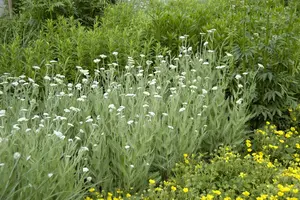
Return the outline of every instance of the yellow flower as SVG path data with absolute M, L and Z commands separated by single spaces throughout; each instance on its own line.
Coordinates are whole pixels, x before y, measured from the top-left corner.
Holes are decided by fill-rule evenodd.
M 117 192 L 118 194 L 122 194 L 124 192 L 122 190 L 118 189 Z
M 292 132 L 289 132 L 285 134 L 285 136 L 286 138 L 290 138 L 292 136 Z
M 183 192 L 186 193 L 190 190 L 187 188 L 183 188 Z
M 275 131 L 275 134 L 282 135 L 284 135 L 284 131 L 280 130 L 281 131 Z
M 270 195 L 270 200 L 278 200 L 277 196 L 272 195 L 271 197 Z
M 112 195 L 113 197 L 113 194 L 109 192 L 108 193 L 107 195 L 111 197 Z
M 211 200 L 215 197 L 212 195 L 208 194 L 207 196 L 207 200 Z
M 267 167 L 269 168 L 273 168 L 275 166 L 271 163 L 273 162 L 268 162 Z
M 300 144 L 298 142 L 296 145 L 297 150 L 298 149 L 300 149 Z
M 269 195 L 261 194 L 260 197 L 257 197 L 256 200 L 266 200 L 268 196 Z
M 298 200 L 298 198 L 294 197 L 287 197 L 287 199 L 285 200 Z
M 296 194 L 300 191 L 297 189 L 293 189 L 292 192 Z
M 217 190 L 212 190 L 213 193 L 217 195 L 221 195 L 221 191 Z
M 171 183 L 167 181 L 164 181 L 164 185 L 167 186 Z
M 222 200 L 231 200 L 231 198 L 230 197 L 226 197 Z
M 91 188 L 90 187 L 89 192 L 91 192 L 91 193 L 95 191 L 95 188 Z
M 177 189 L 175 186 L 171 186 L 171 190 L 174 191 L 178 190 Z
M 239 197 L 237 197 L 236 200 L 243 200 L 243 198 Z
M 268 121 L 267 120 L 266 125 L 270 125 L 270 122 Z
M 290 129 L 291 131 L 295 131 L 296 130 L 295 127 L 291 127 Z
M 127 198 L 131 197 L 131 195 L 132 194 L 128 193 L 126 195 Z
M 248 175 L 242 172 L 239 174 L 239 177 L 243 178 L 247 176 Z
M 149 179 L 149 183 L 150 185 L 154 185 L 156 183 L 155 180 L 151 179 Z
M 188 156 L 188 154 L 183 154 L 184 158 L 187 158 Z
M 248 191 L 245 191 L 242 193 L 243 195 L 248 197 L 250 194 Z
M 284 193 L 279 191 L 277 194 L 279 196 L 284 196 Z
M 251 147 L 251 141 L 250 140 L 246 140 L 246 145 L 247 147 Z
M 86 197 L 85 200 L 94 200 L 92 198 L 88 197 Z
M 207 197 L 205 196 L 203 196 L 199 199 L 202 200 L 207 200 Z
M 281 139 L 282 140 L 279 140 L 280 143 L 284 143 L 285 141 Z
M 248 152 L 252 152 L 252 149 L 250 148 L 247 149 Z
M 269 147 L 269 148 L 278 149 L 278 146 L 275 146 L 270 144 Z
M 155 190 L 156 191 L 160 192 L 160 191 L 164 190 L 162 188 L 158 187 L 156 187 Z

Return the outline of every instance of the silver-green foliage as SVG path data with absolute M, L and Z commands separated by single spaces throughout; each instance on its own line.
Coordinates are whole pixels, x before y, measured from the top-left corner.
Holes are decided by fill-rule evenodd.
M 158 55 L 152 74 L 142 69 L 154 64 L 143 59 L 135 60 L 129 57 L 124 74 L 116 76 L 117 62 L 112 63 L 103 68 L 97 67 L 101 61 L 106 59 L 103 54 L 99 60 L 94 60 L 97 70 L 89 71 L 77 66 L 76 83 L 68 83 L 63 75 L 51 73 L 58 64 L 54 61 L 41 67 L 33 67 L 35 71 L 33 80 L 25 76 L 13 77 L 7 74 L 1 76 L 0 115 L 1 130 L 0 141 L 0 199 L 79 199 L 84 193 L 84 189 L 92 184 L 108 189 L 115 187 L 139 189 L 146 185 L 149 178 L 169 174 L 171 169 L 184 153 L 211 151 L 220 145 L 238 145 L 245 137 L 246 123 L 249 119 L 248 108 L 254 89 L 253 78 L 255 74 L 251 72 L 233 76 L 228 73 L 227 56 L 222 60 L 216 60 L 213 51 L 205 51 L 200 55 L 192 55 L 191 49 L 183 48 L 183 54 L 178 58 L 172 59 Z M 237 88 L 230 97 L 226 97 L 225 90 L 234 79 Z M 43 83 L 39 85 L 34 80 L 39 76 L 43 76 Z M 114 55 L 117 61 L 118 55 L 115 51 Z M 42 75 L 43 70 L 47 73 Z

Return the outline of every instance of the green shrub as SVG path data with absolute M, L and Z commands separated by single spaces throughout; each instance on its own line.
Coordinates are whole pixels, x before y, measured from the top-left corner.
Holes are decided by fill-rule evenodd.
M 214 18 L 205 28 L 207 29 L 216 28 L 215 40 L 215 44 L 219 46 L 222 51 L 227 51 L 234 54 L 237 70 L 251 70 L 261 63 L 265 69 L 260 71 L 257 77 L 256 81 L 258 85 L 256 97 L 253 102 L 252 109 L 255 113 L 256 128 L 260 122 L 269 119 L 277 123 L 288 117 L 282 113 L 291 105 L 295 106 L 299 92 L 299 57 L 300 53 L 299 28 L 298 24 L 300 19 L 295 8 L 299 1 L 290 1 L 290 7 L 285 7 L 281 1 L 232 1 L 223 8 L 227 12 L 220 12 L 218 17 Z M 221 43 L 226 40 L 226 43 Z
M 152 54 L 162 49 L 154 43 L 154 40 L 146 38 L 145 32 L 141 27 L 147 27 L 147 19 L 142 11 L 135 9 L 131 4 L 121 3 L 115 6 L 108 7 L 106 12 L 101 22 L 97 22 L 92 29 L 82 26 L 79 21 L 72 18 L 66 18 L 60 17 L 56 20 L 47 20 L 35 40 L 31 40 L 22 46 L 22 36 L 17 33 L 14 40 L 9 43 L 5 43 L 0 46 L 0 62 L 3 67 L 0 70 L 2 73 L 10 70 L 13 74 L 20 75 L 24 73 L 30 76 L 32 73 L 32 66 L 45 64 L 54 59 L 59 61 L 56 66 L 56 72 L 66 74 L 69 80 L 75 80 L 75 65 L 85 66 L 92 71 L 98 66 L 93 62 L 101 53 L 109 57 L 98 64 L 101 66 L 108 62 L 114 62 L 122 66 L 126 64 L 128 55 L 137 58 L 142 54 L 148 55 L 145 59 L 156 57 Z M 119 51 L 118 58 L 110 53 Z M 13 51 L 18 51 L 18 53 L 10 53 Z M 125 70 L 120 68 L 120 71 Z
M 48 19 L 54 20 L 61 16 L 68 17 L 66 18 L 73 17 L 78 20 L 85 25 L 90 26 L 94 25 L 95 18 L 103 15 L 103 11 L 106 6 L 111 3 L 116 3 L 116 0 L 57 0 L 53 1 L 39 0 L 27 0 L 23 1 L 17 0 L 13 2 L 14 12 L 17 14 L 26 15 L 27 18 L 31 18 L 41 24 Z

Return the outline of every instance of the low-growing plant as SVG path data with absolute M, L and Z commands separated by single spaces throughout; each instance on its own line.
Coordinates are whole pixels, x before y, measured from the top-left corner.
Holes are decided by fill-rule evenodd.
M 88 200 L 92 197 L 102 198 L 129 199 L 189 199 L 212 200 L 222 199 L 223 200 L 232 200 L 255 199 L 259 200 L 268 199 L 276 200 L 281 199 L 297 200 L 299 196 L 299 184 L 300 178 L 299 161 L 296 161 L 288 168 L 283 167 L 279 162 L 270 160 L 268 155 L 261 152 L 256 152 L 243 156 L 230 147 L 227 146 L 219 148 L 211 154 L 190 154 L 192 155 L 184 154 L 181 162 L 177 163 L 174 169 L 174 176 L 165 181 L 157 181 L 153 179 L 149 179 L 149 184 L 148 189 L 134 195 L 130 190 L 124 191 L 119 189 L 113 192 L 100 192 L 95 190 L 95 188 L 91 188 L 88 195 L 84 200 Z M 245 142 L 249 144 L 249 139 Z M 249 149 L 249 145 L 245 149 Z

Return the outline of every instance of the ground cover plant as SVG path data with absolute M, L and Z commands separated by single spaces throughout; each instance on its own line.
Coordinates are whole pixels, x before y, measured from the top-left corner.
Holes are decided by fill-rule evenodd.
M 113 192 L 98 191 L 93 187 L 89 189 L 89 195 L 84 199 L 88 200 L 93 198 L 100 199 L 108 199 L 112 198 L 119 199 L 195 199 L 207 200 L 220 199 L 228 200 L 235 199 L 237 200 L 250 199 L 262 200 L 267 199 L 276 200 L 280 199 L 297 200 L 300 196 L 300 141 L 299 126 L 291 127 L 286 130 L 277 130 L 276 125 L 266 122 L 264 128 L 256 130 L 255 134 L 248 139 L 244 141 L 243 149 L 240 153 L 227 146 L 221 146 L 212 153 L 188 154 L 183 154 L 180 162 L 176 164 L 173 170 L 174 176 L 166 180 L 160 181 L 153 179 L 149 179 L 147 190 L 135 194 L 130 191 L 123 191 L 119 189 Z M 293 112 L 299 114 L 299 107 Z M 295 121 L 294 117 L 290 117 L 291 121 Z
M 13 17 L 0 17 L 0 199 L 155 199 L 285 199 L 294 200 L 299 199 L 299 162 L 300 157 L 299 116 L 299 49 L 300 44 L 299 15 L 299 2 L 294 0 L 284 1 L 224 0 L 116 1 L 64 1 L 15 1 Z

